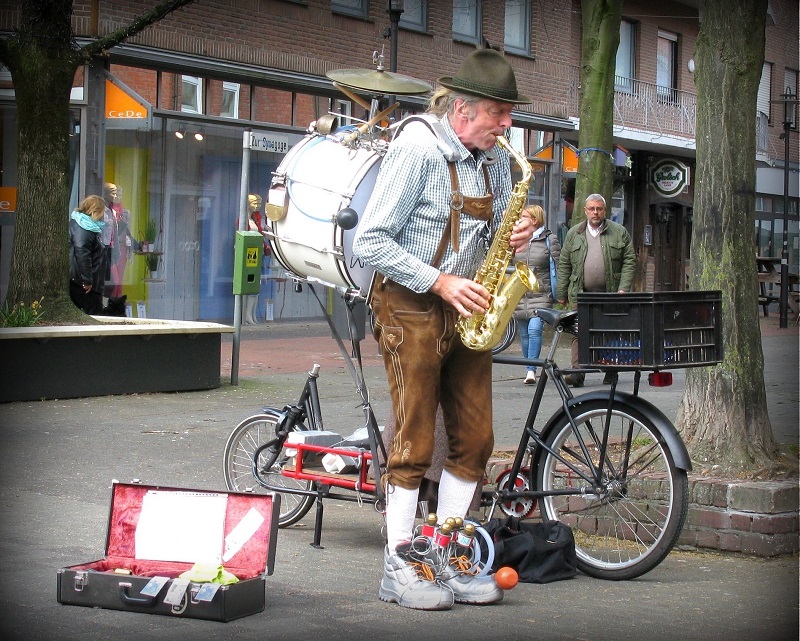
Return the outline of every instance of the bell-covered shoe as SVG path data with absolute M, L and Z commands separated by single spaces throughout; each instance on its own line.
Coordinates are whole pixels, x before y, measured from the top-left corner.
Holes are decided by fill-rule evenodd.
M 406 546 L 399 546 L 395 554 L 390 554 L 387 547 L 384 557 L 384 572 L 379 591 L 379 598 L 384 601 L 397 604 L 403 607 L 421 610 L 446 610 L 451 608 L 454 602 L 454 594 L 452 589 L 436 580 L 435 568 L 421 560 L 416 560 L 408 552 Z
M 439 581 L 452 590 L 455 602 L 462 604 L 483 605 L 500 602 L 503 598 L 504 592 L 496 583 L 492 576 L 477 576 L 469 563 L 457 557 L 451 557 L 449 561 L 439 572 Z

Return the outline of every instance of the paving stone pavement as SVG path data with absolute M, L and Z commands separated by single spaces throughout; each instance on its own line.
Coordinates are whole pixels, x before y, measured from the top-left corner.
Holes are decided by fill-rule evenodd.
M 545 585 L 523 584 L 508 592 L 500 606 L 462 607 L 439 613 L 410 611 L 377 600 L 382 554 L 381 517 L 367 504 L 332 502 L 326 505 L 321 550 L 312 548 L 313 512 L 296 526 L 279 531 L 274 573 L 267 577 L 266 611 L 227 624 L 60 605 L 56 599 L 56 569 L 103 558 L 112 478 L 170 487 L 223 490 L 222 459 L 226 437 L 238 422 L 266 405 L 280 405 L 295 400 L 306 372 L 315 361 L 322 365 L 320 386 L 328 428 L 348 434 L 364 423 L 359 399 L 344 360 L 325 325 L 298 323 L 283 327 L 261 325 L 243 328 L 239 386 L 230 385 L 230 343 L 223 344 L 223 383 L 219 389 L 183 393 L 149 394 L 0 404 L 0 435 L 3 445 L 0 467 L 0 637 L 5 640 L 69 641 L 134 640 L 215 641 L 219 639 L 304 641 L 315 638 L 338 641 L 377 635 L 382 639 L 437 639 L 451 636 L 488 639 L 707 641 L 753 638 L 781 641 L 798 638 L 798 567 L 796 555 L 774 559 L 675 551 L 653 571 L 633 581 L 607 582 L 586 577 Z M 762 320 L 766 386 L 775 436 L 785 443 L 798 443 L 797 327 L 776 331 L 777 316 Z M 495 368 L 497 446 L 514 446 L 531 395 L 519 367 L 504 365 Z M 383 369 L 372 339 L 362 341 L 365 379 L 379 420 L 389 412 Z M 642 391 L 672 419 L 682 392 L 682 373 L 676 370 L 674 386 L 660 389 L 643 387 Z M 601 387 L 601 376 L 591 376 L 587 388 Z

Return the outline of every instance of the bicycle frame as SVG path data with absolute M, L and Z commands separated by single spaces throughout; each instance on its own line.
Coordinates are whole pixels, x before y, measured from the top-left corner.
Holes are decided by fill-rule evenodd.
M 678 468 L 691 471 L 691 463 L 684 444 L 671 422 L 659 410 L 637 396 L 641 372 L 635 369 L 633 395 L 617 391 L 618 374 L 613 374 L 610 392 L 593 392 L 575 397 L 564 380 L 564 375 L 577 371 L 585 373 L 602 371 L 594 368 L 562 369 L 555 363 L 555 352 L 562 335 L 572 321 L 574 314 L 548 310 L 542 317 L 555 331 L 546 358 L 529 358 L 495 355 L 492 362 L 525 366 L 533 365 L 541 369 L 519 443 L 511 466 L 507 471 L 507 489 L 497 488 L 483 493 L 484 505 L 490 498 L 490 519 L 499 503 L 513 499 L 525 498 L 538 499 L 548 496 L 565 496 L 585 494 L 585 489 L 544 490 L 538 489 L 519 490 L 515 483 L 522 469 L 526 454 L 530 459 L 530 480 L 537 478 L 539 465 L 546 451 L 574 474 L 593 486 L 595 492 L 602 492 L 602 465 L 595 465 L 583 439 L 579 437 L 580 455 L 579 460 L 591 468 L 591 476 L 552 449 L 546 442 L 551 430 L 563 416 L 569 421 L 574 434 L 578 437 L 578 428 L 573 417 L 573 409 L 589 400 L 599 399 L 607 403 L 607 410 L 600 437 L 593 429 L 590 433 L 598 452 L 597 460 L 605 462 L 616 476 L 617 471 L 607 456 L 609 444 L 609 424 L 615 403 L 624 402 L 650 418 L 674 454 Z M 540 432 L 534 426 L 549 378 L 561 397 L 561 410 L 550 417 L 544 428 Z M 627 457 L 618 476 L 624 482 L 627 477 Z M 632 434 L 629 428 L 625 451 L 630 452 Z

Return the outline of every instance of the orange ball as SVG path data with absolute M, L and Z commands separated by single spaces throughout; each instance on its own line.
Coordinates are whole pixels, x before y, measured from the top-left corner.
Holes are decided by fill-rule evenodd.
M 496 583 L 502 590 L 509 590 L 513 588 L 517 585 L 519 578 L 518 574 L 514 568 L 507 566 L 500 567 L 495 573 L 494 578 Z

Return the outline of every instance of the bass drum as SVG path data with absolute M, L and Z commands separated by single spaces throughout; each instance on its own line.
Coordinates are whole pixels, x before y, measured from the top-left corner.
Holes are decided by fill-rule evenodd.
M 302 279 L 352 291 L 366 299 L 375 270 L 353 256 L 352 248 L 354 235 L 374 186 L 382 156 L 374 151 L 362 148 L 352 149 L 341 143 L 335 136 L 309 135 L 290 150 L 276 171 L 268 197 L 268 235 L 274 257 L 291 274 Z M 337 223 L 337 216 L 342 209 L 354 210 L 343 217 L 343 226 Z

